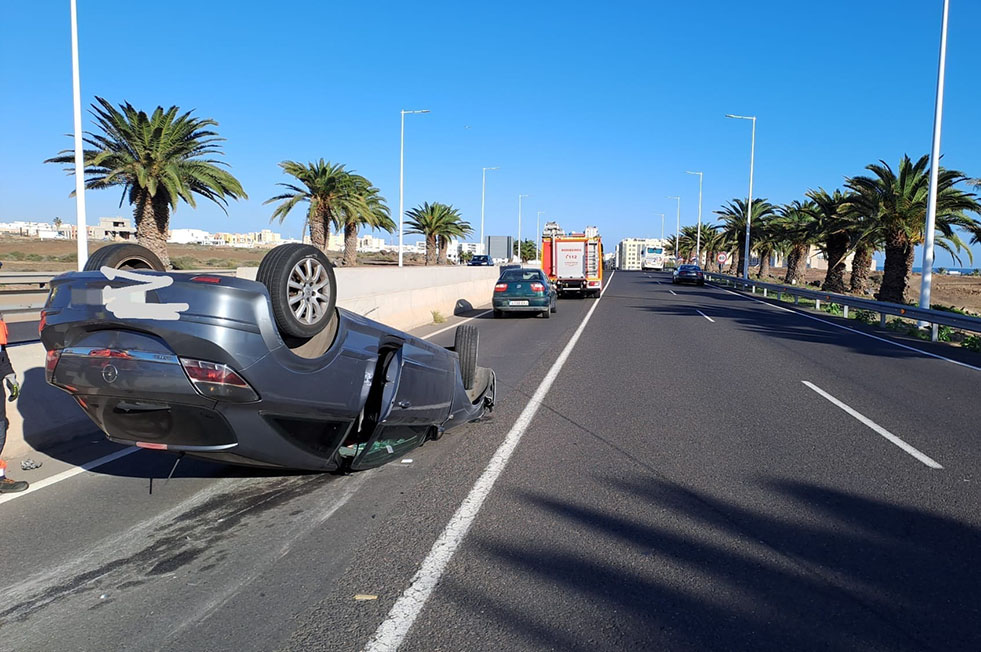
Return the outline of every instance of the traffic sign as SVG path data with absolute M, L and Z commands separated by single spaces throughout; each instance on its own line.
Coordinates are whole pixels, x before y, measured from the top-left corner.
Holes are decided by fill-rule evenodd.
M 720 264 L 725 264 L 728 258 L 728 254 L 725 252 L 719 252 L 717 255 L 717 262 Z

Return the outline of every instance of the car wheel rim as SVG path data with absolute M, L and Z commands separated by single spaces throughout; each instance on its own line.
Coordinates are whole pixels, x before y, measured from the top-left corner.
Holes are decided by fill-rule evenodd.
M 320 321 L 326 313 L 328 308 L 331 289 L 326 267 L 315 258 L 309 257 L 301 260 L 292 268 L 288 281 L 288 300 L 290 309 L 297 320 L 303 324 L 312 325 Z

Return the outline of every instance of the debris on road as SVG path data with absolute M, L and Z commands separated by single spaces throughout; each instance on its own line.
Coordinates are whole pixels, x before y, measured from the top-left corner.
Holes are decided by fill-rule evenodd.
M 357 601 L 377 600 L 379 596 L 371 594 L 357 594 L 353 597 Z
M 21 462 L 21 469 L 25 471 L 32 470 L 40 468 L 43 464 L 42 462 L 38 462 L 28 458 Z

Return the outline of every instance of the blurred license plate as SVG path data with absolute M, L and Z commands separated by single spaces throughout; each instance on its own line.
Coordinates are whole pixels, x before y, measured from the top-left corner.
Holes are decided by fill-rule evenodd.
M 529 305 L 529 301 L 527 300 L 510 300 L 509 303 L 510 306 L 527 306 Z

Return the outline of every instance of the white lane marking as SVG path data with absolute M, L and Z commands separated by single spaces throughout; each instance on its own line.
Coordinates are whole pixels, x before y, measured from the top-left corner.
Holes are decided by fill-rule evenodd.
M 879 341 L 901 348 L 919 353 L 926 356 L 935 358 L 977 371 L 981 371 L 981 367 L 979 367 L 907 345 L 902 343 L 839 324 L 796 310 L 791 309 L 747 296 L 719 286 L 708 284 L 709 286 L 752 301 L 786 312 L 804 317 L 828 325 Z
M 669 292 L 673 295 L 677 296 L 677 295 L 674 291 L 669 289 Z
M 942 469 L 942 465 L 877 424 L 860 413 L 808 381 L 802 380 L 803 384 L 852 416 L 862 423 L 924 464 L 931 468 Z
M 465 323 L 484 315 L 491 313 L 493 310 L 485 310 L 475 315 L 438 330 L 436 331 L 420 337 L 420 339 L 427 339 L 434 336 Z
M 394 651 L 401 645 L 429 597 L 437 585 L 450 560 L 462 542 L 486 498 L 504 469 L 551 387 L 579 339 L 600 301 L 596 300 L 590 308 L 585 317 L 521 413 L 475 484 L 434 544 L 407 587 L 364 648 L 365 652 Z
M 714 323 L 714 320 L 706 315 L 702 312 L 701 311 L 696 309 L 696 312 L 702 316 L 709 321 L 713 323 Z
M 30 484 L 29 488 L 22 492 L 17 493 L 7 494 L 0 496 L 0 504 L 2 504 L 24 496 L 46 487 L 57 483 L 79 474 L 109 463 L 130 454 L 141 450 L 137 447 L 133 446 L 115 452 L 84 464 Z

